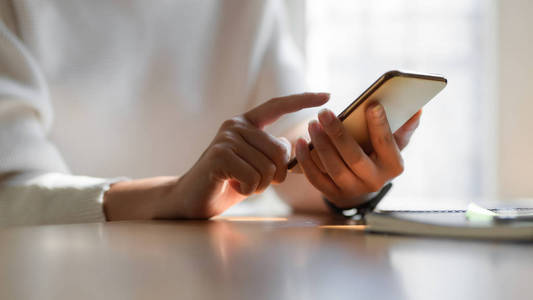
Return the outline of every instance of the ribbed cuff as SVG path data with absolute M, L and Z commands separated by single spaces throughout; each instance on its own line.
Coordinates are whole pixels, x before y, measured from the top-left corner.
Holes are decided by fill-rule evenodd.
M 30 225 L 102 222 L 106 220 L 103 208 L 103 195 L 110 185 L 119 181 L 128 180 L 122 177 L 107 179 L 56 173 L 39 173 L 19 175 L 3 183 L 0 192 L 0 225 Z

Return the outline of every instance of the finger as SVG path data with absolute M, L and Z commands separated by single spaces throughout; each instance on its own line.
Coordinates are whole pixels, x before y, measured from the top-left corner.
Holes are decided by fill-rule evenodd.
M 280 117 L 285 114 L 298 111 L 305 108 L 313 107 L 322 105 L 329 100 L 329 93 L 304 93 L 302 94 L 292 95 L 284 97 L 274 98 L 260 105 L 244 114 L 244 117 L 255 126 L 262 129 L 265 126 L 276 121 Z
M 416 114 L 411 117 L 407 122 L 394 133 L 394 137 L 397 144 L 400 150 L 401 150 L 406 147 L 409 142 L 410 139 L 415 130 L 418 128 L 420 121 L 422 110 L 419 110 Z
M 235 138 L 236 140 L 233 151 L 241 158 L 254 168 L 260 175 L 261 179 L 255 191 L 255 192 L 259 193 L 263 191 L 270 185 L 274 178 L 274 175 L 276 171 L 276 165 L 267 157 L 262 152 L 257 150 L 256 148 L 249 144 L 240 136 Z
M 327 173 L 327 172 L 316 150 L 312 149 L 310 153 L 311 153 L 311 157 L 313 161 L 320 170 L 323 173 Z
M 328 176 L 320 171 L 316 165 L 315 165 L 310 156 L 310 153 L 307 142 L 303 139 L 299 138 L 296 143 L 296 156 L 301 167 L 306 177 L 313 186 L 323 193 L 330 195 L 334 195 L 338 194 L 338 188 Z
M 367 110 L 366 114 L 371 142 L 377 157 L 378 162 L 382 168 L 384 168 L 390 171 L 392 175 L 399 175 L 403 170 L 403 161 L 401 155 L 391 132 L 385 111 L 382 105 L 378 103 L 373 103 Z
M 238 192 L 243 195 L 249 195 L 256 191 L 261 179 L 260 174 L 249 164 L 235 153 L 231 148 L 222 145 L 218 145 L 214 149 L 218 164 L 218 172 L 222 174 L 223 178 L 235 180 L 239 182 L 240 189 Z
M 352 190 L 357 183 L 357 179 L 353 173 L 348 168 L 342 159 L 327 135 L 321 127 L 321 125 L 316 121 L 311 121 L 309 124 L 309 132 L 313 145 L 329 176 L 341 190 Z
M 313 148 L 310 152 L 311 158 L 312 160 L 319 169 L 321 172 L 326 174 L 327 172 L 324 167 L 317 153 Z M 297 164 L 289 170 L 294 173 L 301 173 L 303 172 L 298 163 Z
M 377 180 L 378 171 L 375 163 L 371 160 L 360 146 L 348 132 L 341 122 L 330 110 L 324 109 L 319 113 L 318 117 L 321 124 L 329 138 L 342 158 L 344 162 L 353 173 L 366 184 L 372 187 L 381 185 L 381 182 Z
M 290 143 L 281 139 L 275 137 L 263 131 L 252 128 L 246 128 L 242 127 L 237 129 L 238 134 L 250 145 L 263 154 L 275 167 L 273 178 L 274 182 L 278 183 L 283 182 L 286 177 L 287 171 L 287 164 L 290 158 Z

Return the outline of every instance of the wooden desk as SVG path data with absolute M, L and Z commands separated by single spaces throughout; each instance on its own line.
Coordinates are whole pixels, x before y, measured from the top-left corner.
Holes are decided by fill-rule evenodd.
M 333 221 L 310 217 L 266 218 L 241 218 L 206 221 L 144 222 L 129 222 L 10 228 L 0 230 L 0 299 L 311 299 L 505 299 L 533 298 L 533 244 L 517 244 L 400 237 L 364 234 L 358 226 L 338 226 Z

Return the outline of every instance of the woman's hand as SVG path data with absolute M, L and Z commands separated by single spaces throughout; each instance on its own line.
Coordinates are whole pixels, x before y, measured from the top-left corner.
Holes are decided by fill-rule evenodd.
M 299 139 L 296 144 L 296 156 L 303 171 L 311 184 L 319 190 L 333 203 L 337 206 L 347 208 L 353 207 L 365 201 L 369 196 L 378 191 L 388 182 L 403 172 L 403 162 L 400 152 L 407 144 L 412 134 L 419 125 L 421 110 L 392 135 L 383 107 L 379 104 L 374 104 L 367 109 L 366 116 L 371 141 L 374 151 L 370 154 L 366 154 L 360 146 L 346 130 L 339 119 L 330 110 L 324 110 L 319 113 L 319 122 L 315 121 L 310 122 L 308 128 L 311 140 L 318 155 L 317 159 L 313 159 L 305 140 Z
M 183 200 L 181 205 L 186 217 L 199 218 L 207 218 L 221 213 L 228 208 L 251 194 L 263 192 L 271 183 L 280 183 L 285 179 L 287 172 L 287 164 L 290 157 L 291 146 L 288 140 L 275 137 L 263 131 L 263 127 L 277 120 L 280 116 L 306 108 L 323 105 L 329 98 L 329 94 L 301 94 L 285 97 L 275 98 L 257 107 L 241 116 L 236 117 L 224 122 L 213 141 L 190 171 L 181 178 L 177 185 L 176 194 Z
M 287 172 L 287 165 L 291 151 L 290 142 L 283 138 L 277 138 L 263 131 L 263 127 L 277 120 L 280 116 L 306 108 L 323 105 L 329 98 L 329 94 L 318 94 L 307 93 L 272 99 L 244 114 L 228 120 L 223 123 L 214 139 L 191 169 L 180 178 L 170 177 L 151 178 L 114 184 L 106 194 L 103 202 L 108 220 L 156 218 L 208 218 L 219 214 L 251 194 L 263 192 L 271 183 L 280 183 L 285 179 Z

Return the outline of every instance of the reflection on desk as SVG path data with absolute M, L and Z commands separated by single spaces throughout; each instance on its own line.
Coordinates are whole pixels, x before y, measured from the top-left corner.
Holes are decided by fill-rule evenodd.
M 361 225 L 343 225 L 345 221 L 309 216 L 292 216 L 287 218 L 255 218 L 251 217 L 221 218 L 209 221 L 172 221 L 126 222 L 7 228 L 0 231 L 0 299 L 85 299 L 104 298 L 127 299 L 388 299 L 508 299 L 532 298 L 533 244 L 526 244 L 464 241 L 365 234 Z

